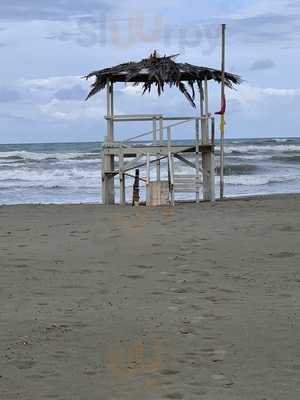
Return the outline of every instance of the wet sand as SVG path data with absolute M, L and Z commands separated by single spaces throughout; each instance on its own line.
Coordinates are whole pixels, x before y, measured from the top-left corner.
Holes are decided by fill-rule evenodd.
M 89 205 L 43 206 L 0 206 L 0 399 L 41 400 L 45 399 L 74 400 L 138 400 L 177 399 L 264 400 L 300 399 L 300 195 L 290 195 L 247 200 L 237 200 L 214 204 L 180 205 L 175 208 L 160 208 L 154 209 Z

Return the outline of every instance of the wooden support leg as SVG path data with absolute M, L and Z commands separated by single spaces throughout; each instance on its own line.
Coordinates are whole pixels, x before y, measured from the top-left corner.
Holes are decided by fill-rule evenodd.
M 215 166 L 214 153 L 212 152 L 206 152 L 202 154 L 203 181 L 203 197 L 204 201 L 215 201 Z
M 210 160 L 209 153 L 205 152 L 203 152 L 202 155 L 202 161 L 203 181 L 203 200 L 205 201 L 209 201 L 210 199 L 210 166 L 209 164 Z
M 125 179 L 125 174 L 120 172 L 120 203 L 121 205 L 125 205 L 126 203 L 126 190 Z
M 105 205 L 108 205 L 115 204 L 114 182 L 114 177 L 115 176 L 110 173 L 114 170 L 114 156 L 108 155 L 104 155 L 103 159 L 103 163 L 102 184 L 102 200 Z
M 211 201 L 215 201 L 215 157 L 213 152 L 209 153 L 209 164 L 210 168 L 209 175 L 209 200 Z
M 121 205 L 125 205 L 126 203 L 126 187 L 125 183 L 126 183 L 125 179 L 126 179 L 124 172 L 123 173 L 124 167 L 124 156 L 122 152 L 120 152 L 119 157 L 119 170 L 120 188 L 120 203 Z

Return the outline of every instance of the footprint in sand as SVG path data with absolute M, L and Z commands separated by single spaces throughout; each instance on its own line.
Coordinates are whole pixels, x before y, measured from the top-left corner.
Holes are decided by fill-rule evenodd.
M 168 369 L 164 369 L 159 372 L 163 375 L 169 376 L 176 375 L 180 372 L 177 370 Z
M 205 390 L 199 390 L 197 391 L 193 391 L 193 395 L 194 394 L 198 396 L 203 396 L 207 395 L 207 391 Z
M 166 399 L 170 399 L 179 400 L 183 399 L 183 395 L 179 392 L 172 392 L 174 393 L 170 393 L 165 396 Z
M 144 277 L 143 275 L 133 274 L 121 274 L 121 276 L 123 276 L 129 279 L 137 280 L 138 279 L 143 279 Z
M 172 290 L 174 293 L 182 294 L 187 293 L 187 289 L 183 288 L 176 288 Z
M 70 355 L 67 353 L 63 351 L 58 351 L 53 354 L 52 355 L 53 358 L 58 359 L 66 360 L 70 358 Z
M 15 363 L 17 368 L 23 370 L 32 368 L 36 363 L 34 360 L 20 360 Z
M 141 269 L 151 269 L 154 267 L 151 265 L 137 265 L 134 267 Z
M 284 252 L 274 253 L 269 253 L 270 256 L 277 258 L 288 258 L 293 257 L 297 254 L 293 252 L 283 251 Z
M 88 376 L 93 376 L 97 374 L 97 370 L 86 370 L 85 369 L 84 374 Z
M 284 232 L 299 232 L 300 230 L 300 229 L 297 228 L 292 226 L 286 225 L 287 226 L 282 226 L 279 230 L 279 231 Z
M 89 269 L 83 269 L 78 272 L 81 274 L 89 274 L 93 272 Z
M 30 267 L 26 264 L 17 264 L 19 265 L 15 265 L 15 268 L 22 269 L 26 269 Z

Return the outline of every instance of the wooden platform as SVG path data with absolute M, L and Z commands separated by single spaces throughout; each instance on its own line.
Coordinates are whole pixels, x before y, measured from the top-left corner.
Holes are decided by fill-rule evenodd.
M 121 151 L 124 157 L 136 157 L 139 155 L 150 153 L 151 154 L 158 154 L 167 156 L 170 152 L 174 154 L 179 153 L 195 153 L 197 149 L 195 145 L 176 145 L 172 144 L 172 146 L 164 145 L 135 145 L 125 146 L 121 144 L 119 145 L 115 144 L 105 144 L 103 148 L 103 153 L 107 155 L 113 155 L 118 156 Z M 208 145 L 199 145 L 197 150 L 201 153 L 205 153 L 214 152 L 214 146 L 210 144 Z

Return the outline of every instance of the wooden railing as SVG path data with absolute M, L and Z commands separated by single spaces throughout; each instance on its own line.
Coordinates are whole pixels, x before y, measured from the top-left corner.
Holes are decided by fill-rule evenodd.
M 194 121 L 195 125 L 195 135 L 193 139 L 196 144 L 200 144 L 200 123 L 201 125 L 201 140 L 202 144 L 210 144 L 214 146 L 215 142 L 215 123 L 214 116 L 208 115 L 209 116 L 189 117 L 165 117 L 160 114 L 140 114 L 138 115 L 121 115 L 105 116 L 105 119 L 109 121 L 113 124 L 116 122 L 139 122 L 152 121 L 152 129 L 143 133 L 134 136 L 121 141 L 114 141 L 115 144 L 121 144 L 124 146 L 128 145 L 132 142 L 142 138 L 146 138 L 150 136 L 153 145 L 162 145 L 167 142 L 167 146 L 171 146 L 172 140 L 172 128 Z M 178 121 L 165 126 L 164 121 Z M 167 131 L 167 137 L 163 136 L 165 131 Z

